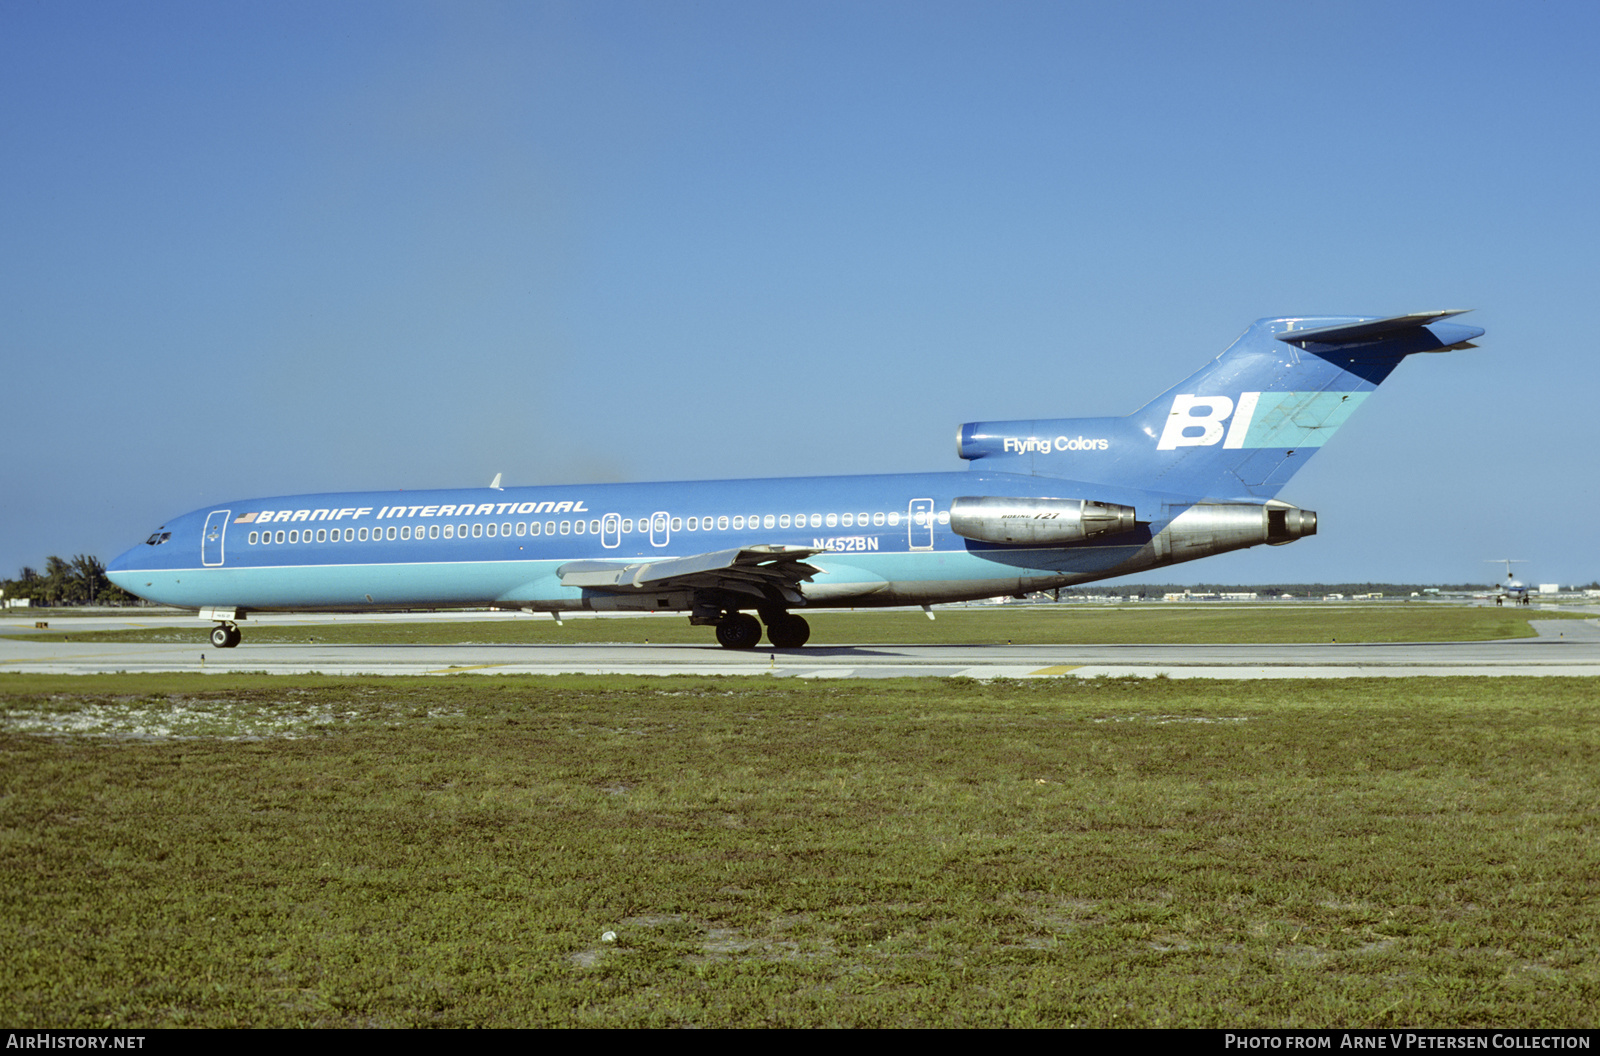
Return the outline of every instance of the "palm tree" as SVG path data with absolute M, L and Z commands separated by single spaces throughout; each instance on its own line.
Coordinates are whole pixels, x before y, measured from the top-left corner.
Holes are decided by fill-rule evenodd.
M 87 604 L 125 604 L 135 601 L 135 596 L 112 584 L 106 576 L 104 564 L 94 555 L 79 554 L 69 562 L 55 556 L 48 557 L 43 574 L 29 565 L 22 567 L 14 579 L 0 581 L 6 601 L 28 598 L 36 605 Z
M 44 572 L 40 584 L 42 599 L 46 605 L 60 605 L 71 596 L 74 574 L 72 566 L 57 556 L 52 555 L 47 558 Z
M 105 565 L 92 555 L 80 554 L 73 557 L 71 564 L 73 575 L 73 591 L 75 599 L 93 605 L 109 583 L 105 575 Z

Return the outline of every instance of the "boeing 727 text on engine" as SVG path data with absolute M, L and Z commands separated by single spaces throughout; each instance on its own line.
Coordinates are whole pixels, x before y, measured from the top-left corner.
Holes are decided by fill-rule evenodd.
M 765 632 L 774 647 L 800 647 L 810 636 L 803 609 L 940 603 L 1044 590 L 1110 578 L 1262 544 L 1283 544 L 1316 532 L 1316 514 L 1275 499 L 1279 490 L 1407 355 L 1468 347 L 1483 330 L 1447 321 L 1457 310 L 1395 316 L 1262 319 L 1203 369 L 1128 417 L 967 423 L 957 436 L 966 471 L 922 474 L 288 496 L 226 502 L 177 517 L 110 563 L 112 581 L 150 601 L 200 610 L 220 648 L 239 644 L 238 622 L 254 611 L 362 611 L 493 606 L 538 611 L 684 611 L 729 648 L 752 648 Z

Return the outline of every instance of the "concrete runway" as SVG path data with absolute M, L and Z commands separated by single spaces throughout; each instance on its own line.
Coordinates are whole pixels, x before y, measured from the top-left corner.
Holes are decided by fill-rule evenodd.
M 1532 621 L 1539 638 L 1486 642 L 1452 643 L 1241 645 L 1074 645 L 960 646 L 901 644 L 830 646 L 824 641 L 799 650 L 759 649 L 739 652 L 708 645 L 625 644 L 363 645 L 251 644 L 249 626 L 325 623 L 342 619 L 486 619 L 495 615 L 480 613 L 346 617 L 259 617 L 247 624 L 245 644 L 233 650 L 214 649 L 204 640 L 210 625 L 188 617 L 84 617 L 56 621 L 51 631 L 166 626 L 193 628 L 195 644 L 83 643 L 0 639 L 0 670 L 68 674 L 181 671 L 407 675 L 472 673 L 495 674 L 559 674 L 563 673 L 745 675 L 821 678 L 942 677 L 1005 678 L 1125 676 L 1246 679 L 1481 675 L 1485 676 L 1600 675 L 1600 619 Z M 0 619 L 0 633 L 25 633 L 33 628 L 32 618 Z

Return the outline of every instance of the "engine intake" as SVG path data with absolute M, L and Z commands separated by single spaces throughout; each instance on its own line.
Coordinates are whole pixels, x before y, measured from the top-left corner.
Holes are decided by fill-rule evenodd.
M 1116 504 L 1074 499 L 987 496 L 955 498 L 950 507 L 950 524 L 952 531 L 965 538 L 994 544 L 1025 545 L 1063 545 L 1099 536 L 1131 531 L 1135 524 L 1135 508 Z

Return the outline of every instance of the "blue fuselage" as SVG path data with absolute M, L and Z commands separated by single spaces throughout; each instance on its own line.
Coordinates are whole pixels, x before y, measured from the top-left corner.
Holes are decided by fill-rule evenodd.
M 1177 497 L 1094 484 L 1095 498 L 1137 507 L 1140 523 L 1134 531 L 1070 546 L 1024 547 L 997 545 L 959 537 L 948 527 L 951 504 L 958 496 L 992 494 L 1044 497 L 1081 494 L 1087 487 L 1060 480 L 1003 473 L 957 473 L 305 495 L 246 500 L 202 508 L 174 520 L 109 564 L 111 580 L 146 599 L 183 607 L 235 606 L 245 610 L 347 610 L 496 605 L 552 611 L 618 607 L 586 589 L 562 585 L 556 570 L 571 561 L 654 561 L 754 545 L 783 545 L 821 550 L 808 561 L 822 572 L 801 587 L 806 606 L 924 604 L 1022 592 L 1121 575 L 1156 563 L 1149 543 Z M 682 608 L 681 599 L 650 598 L 624 608 Z

